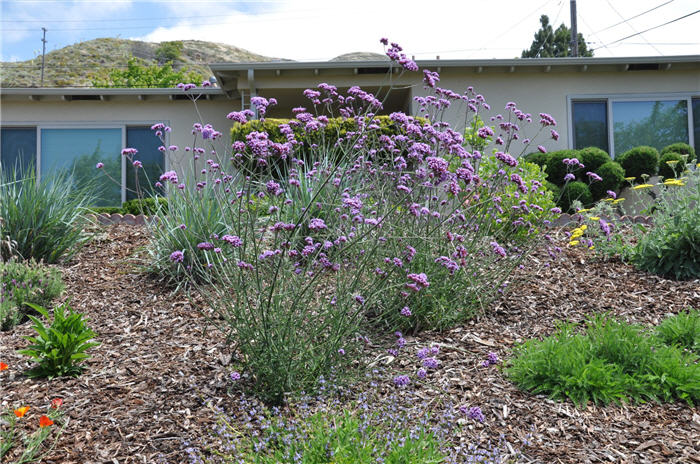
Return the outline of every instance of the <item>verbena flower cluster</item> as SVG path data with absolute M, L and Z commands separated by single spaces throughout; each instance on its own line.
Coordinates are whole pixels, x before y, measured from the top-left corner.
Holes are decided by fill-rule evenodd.
M 447 108 L 461 108 L 467 121 L 482 120 L 491 106 L 471 86 L 462 94 L 439 87 L 438 72 L 424 72 L 424 95 L 414 97 L 421 117 L 392 112 L 393 134 L 381 133 L 376 118 L 386 98 L 352 86 L 345 94 L 326 82 L 303 92 L 309 103 L 294 109 L 294 119 L 277 127 L 286 141 L 277 141 L 266 131 L 255 131 L 229 145 L 213 127 L 200 121 L 192 127 L 193 144 L 182 151 L 191 158 L 189 172 L 166 171 L 158 180 L 169 192 L 169 213 L 152 230 L 154 267 L 205 284 L 200 289 L 224 322 L 224 330 L 230 334 L 255 391 L 272 402 L 280 401 L 286 392 L 304 389 L 332 368 L 352 363 L 366 333 L 375 327 L 416 331 L 425 328 L 447 328 L 481 311 L 508 285 L 509 276 L 546 237 L 541 232 L 557 212 L 539 205 L 546 194 L 542 182 L 527 176 L 526 166 L 511 153 L 516 141 L 524 151 L 537 134 L 524 135 L 529 123 L 537 133 L 556 124 L 552 117 L 543 113 L 538 124 L 510 101 L 496 126 L 479 128 L 476 138 L 497 137 L 498 148 L 492 155 L 470 146 L 461 129 L 441 120 Z M 256 115 L 264 117 L 277 101 L 260 97 L 251 100 L 252 108 L 227 115 L 237 124 L 245 124 Z M 351 130 L 338 132 L 336 140 L 313 138 L 337 116 L 354 123 Z M 413 72 L 419 68 L 393 42 L 386 53 L 404 72 Z M 176 153 L 179 147 L 165 147 L 166 126 L 158 124 L 152 128 L 163 140 L 162 152 Z M 432 358 L 425 358 L 423 369 L 435 368 Z M 408 385 L 410 378 L 396 377 L 396 385 Z M 305 144 L 298 131 L 319 143 Z

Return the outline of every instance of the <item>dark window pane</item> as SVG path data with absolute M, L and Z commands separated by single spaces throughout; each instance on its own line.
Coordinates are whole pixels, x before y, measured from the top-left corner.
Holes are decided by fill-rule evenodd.
M 575 149 L 579 149 L 592 146 L 600 148 L 608 152 L 607 101 L 574 101 L 572 107 L 573 133 L 573 144 Z
M 164 154 L 157 150 L 161 145 L 161 141 L 149 127 L 127 127 L 127 147 L 138 149 L 138 153 L 134 156 L 134 160 L 140 160 L 144 166 L 136 170 L 127 162 L 127 201 L 139 197 L 138 191 L 141 197 L 146 197 L 156 194 L 163 195 L 163 191 L 154 187 L 160 176 L 164 171 Z
M 76 187 L 82 187 L 86 185 L 94 185 L 97 191 L 98 199 L 94 206 L 115 206 L 121 204 L 121 159 L 122 129 L 41 129 L 41 176 L 49 176 L 63 170 L 66 174 L 73 176 Z M 97 162 L 103 163 L 104 167 L 100 170 L 96 169 Z
M 0 162 L 3 174 L 8 175 L 14 172 L 18 174 L 18 177 L 23 177 L 26 172 L 36 164 L 36 149 L 37 143 L 36 128 L 2 128 L 0 135 L 1 142 L 0 153 Z
M 694 129 L 694 142 L 696 154 L 700 154 L 700 98 L 693 98 L 692 101 L 693 121 Z
M 615 154 L 618 155 L 632 148 L 643 145 L 655 147 L 659 150 L 670 144 L 680 142 L 688 143 L 688 115 L 687 100 L 669 100 L 667 101 L 648 101 L 614 102 L 612 111 L 613 115 L 614 140 Z

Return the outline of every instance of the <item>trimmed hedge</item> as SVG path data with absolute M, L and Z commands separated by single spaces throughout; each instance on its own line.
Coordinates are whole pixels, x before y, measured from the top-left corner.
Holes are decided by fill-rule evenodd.
M 653 177 L 657 171 L 659 163 L 659 154 L 656 148 L 648 146 L 639 146 L 631 149 L 621 154 L 616 160 L 624 169 L 628 177 L 635 177 L 637 181 L 641 181 L 643 173 Z
M 608 190 L 617 192 L 623 183 L 625 175 L 625 171 L 619 163 L 613 161 L 609 161 L 600 166 L 595 172 L 602 178 L 602 181 L 594 182 L 589 186 L 594 202 L 606 196 Z
M 523 156 L 523 160 L 530 163 L 537 164 L 540 168 L 544 169 L 547 163 L 548 157 L 548 153 L 543 153 L 539 151 L 536 151 Z

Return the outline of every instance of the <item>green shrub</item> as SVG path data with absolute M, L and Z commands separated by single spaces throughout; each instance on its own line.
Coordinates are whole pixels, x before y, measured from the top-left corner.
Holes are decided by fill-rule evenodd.
M 168 208 L 168 203 L 167 198 L 161 197 L 148 197 L 148 198 L 128 200 L 122 206 L 122 214 L 131 214 L 136 215 L 143 214 L 147 216 L 151 216 L 159 212 L 162 214 L 167 214 Z M 156 201 L 158 202 L 158 206 L 156 205 Z
M 659 154 L 656 148 L 648 146 L 640 146 L 631 149 L 623 153 L 616 158 L 625 171 L 627 177 L 635 177 L 638 182 L 642 180 L 642 175 L 645 174 L 653 177 L 657 172 L 659 161 Z
M 523 156 L 522 159 L 527 162 L 537 164 L 544 171 L 546 164 L 547 166 L 547 161 L 549 157 L 547 153 L 543 153 L 539 151 L 536 151 Z
M 695 159 L 695 151 L 693 147 L 688 144 L 684 143 L 675 143 L 669 145 L 665 147 L 660 151 L 660 155 L 663 155 L 667 153 L 677 153 L 682 155 L 684 154 L 689 155 L 687 160 L 691 160 Z
M 625 175 L 625 171 L 619 163 L 613 161 L 609 161 L 599 166 L 595 172 L 602 178 L 602 181 L 594 182 L 589 185 L 594 202 L 606 196 L 608 190 L 616 192 L 621 188 Z
M 599 316 L 590 320 L 582 333 L 577 333 L 574 325 L 567 324 L 559 326 L 554 334 L 542 340 L 530 340 L 516 348 L 514 358 L 510 361 L 507 372 L 512 381 L 520 387 L 535 394 L 544 393 L 556 399 L 568 398 L 577 405 L 584 406 L 590 401 L 603 405 L 613 402 L 657 400 L 670 401 L 677 398 L 692 405 L 700 399 L 700 366 L 697 355 L 684 352 L 677 347 L 664 345 L 655 337 L 646 333 L 641 327 Z
M 557 186 L 557 185 L 549 181 L 545 181 L 543 184 L 548 191 L 552 192 L 552 197 L 556 204 L 557 202 L 558 204 L 558 200 L 561 194 L 561 187 Z
M 123 209 L 120 207 L 93 207 L 89 209 L 92 213 L 97 214 L 124 214 Z
M 612 161 L 608 153 L 601 149 L 596 147 L 587 147 L 576 151 L 575 157 L 585 165 L 584 171 L 588 171 L 597 172 L 598 168 L 604 164 Z
M 680 280 L 696 279 L 700 277 L 700 207 L 700 169 L 695 169 L 686 183 L 678 181 L 681 185 L 669 185 L 662 187 L 654 203 L 653 226 L 644 234 L 639 237 L 631 257 L 632 261 L 636 267 L 651 273 Z
M 685 171 L 686 165 L 681 154 L 672 152 L 667 152 L 661 156 L 659 163 L 659 175 L 666 179 L 677 178 Z
M 33 262 L 24 263 L 20 262 L 10 261 L 5 263 L 0 263 L 0 330 L 8 330 L 22 321 L 27 313 L 29 308 L 28 304 L 34 304 L 45 306 L 49 304 L 62 293 L 64 287 L 59 270 Z
M 0 228 L 0 237 L 9 237 L 16 242 L 15 253 L 24 259 L 33 259 L 50 263 L 70 259 L 89 238 L 82 228 L 86 223 L 83 212 L 96 201 L 93 191 L 90 186 L 75 188 L 71 177 L 62 172 L 53 176 L 44 176 L 39 183 L 34 175 L 15 181 L 12 175 L 0 175 L 0 215 L 4 220 Z M 5 248 L 0 246 L 3 260 L 9 259 Z
M 564 178 L 569 171 L 569 166 L 563 163 L 563 160 L 569 158 L 576 158 L 576 150 L 561 150 L 559 151 L 549 152 L 546 164 L 547 181 L 548 180 L 558 186 L 564 186 L 565 182 Z M 580 179 L 581 169 L 577 168 L 572 172 L 576 177 Z
M 666 345 L 677 346 L 690 350 L 700 354 L 700 312 L 696 309 L 691 309 L 679 312 L 678 314 L 668 318 L 661 323 L 657 329 L 657 334 L 663 341 Z
M 93 331 L 86 327 L 82 313 L 76 313 L 66 304 L 54 307 L 52 324 L 47 328 L 36 316 L 28 316 L 34 324 L 33 329 L 38 333 L 36 337 L 25 337 L 31 344 L 27 349 L 19 350 L 20 354 L 26 355 L 37 361 L 39 365 L 26 372 L 31 377 L 46 377 L 51 378 L 65 376 L 78 376 L 84 368 L 79 364 L 90 356 L 84 352 L 100 343 L 91 341 L 96 335 Z M 48 321 L 49 317 L 48 311 L 40 306 L 31 304 L 29 305 Z M 69 314 L 64 314 L 67 308 Z
M 516 169 L 511 170 L 521 176 L 529 191 L 525 194 L 520 192 L 517 185 L 511 182 L 503 188 L 500 205 L 502 212 L 492 209 L 486 212 L 486 217 L 490 218 L 490 224 L 485 224 L 497 235 L 507 240 L 524 240 L 533 232 L 532 227 L 536 228 L 535 224 L 541 224 L 543 220 L 552 220 L 551 210 L 555 205 L 552 192 L 542 187 L 545 182 L 546 175 L 537 164 L 521 161 Z M 503 169 L 503 165 L 494 158 L 484 158 L 479 165 L 478 174 L 482 179 L 493 176 L 501 169 Z M 527 213 L 518 207 L 524 199 L 529 207 Z M 521 222 L 528 226 L 522 228 Z M 514 220 L 518 222 L 514 225 Z
M 588 185 L 580 181 L 574 181 L 572 182 L 568 182 L 561 190 L 560 196 L 557 205 L 561 208 L 563 212 L 573 212 L 572 207 L 574 201 L 580 201 L 587 209 L 593 202 L 593 197 L 590 189 Z

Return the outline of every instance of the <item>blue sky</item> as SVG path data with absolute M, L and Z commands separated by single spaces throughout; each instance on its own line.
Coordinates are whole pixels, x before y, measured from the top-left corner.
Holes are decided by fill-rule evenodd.
M 200 1 L 165 0 L 155 1 L 121 0 L 62 1 L 18 0 L 1 0 L 1 60 L 6 61 L 26 60 L 41 54 L 42 26 L 47 29 L 47 52 L 76 42 L 102 37 L 116 37 L 152 41 L 194 39 L 222 42 L 265 55 L 301 60 L 326 60 L 338 55 L 354 51 L 383 52 L 378 40 L 383 35 L 402 44 L 407 52 L 417 58 L 514 58 L 531 43 L 533 34 L 539 27 L 539 16 L 546 13 L 555 27 L 563 22 L 569 26 L 569 0 L 502 0 L 489 2 L 469 0 L 396 1 L 392 0 L 294 0 Z M 578 28 L 596 50 L 596 56 L 646 56 L 700 54 L 700 13 L 622 41 L 618 40 L 694 12 L 700 8 L 696 0 L 578 0 Z M 655 7 L 654 11 L 631 18 Z

